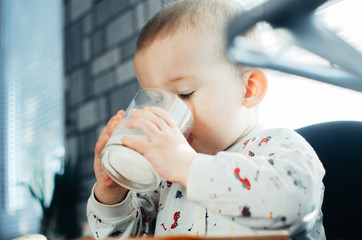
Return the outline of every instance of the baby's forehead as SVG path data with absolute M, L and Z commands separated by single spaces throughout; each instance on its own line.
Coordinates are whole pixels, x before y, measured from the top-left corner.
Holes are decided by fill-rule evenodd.
M 211 29 L 187 28 L 189 29 L 182 29 L 170 35 L 158 36 L 152 44 L 144 48 L 142 52 L 138 52 L 135 56 L 135 66 L 140 72 L 145 70 L 145 65 L 150 66 L 155 66 L 152 68 L 158 69 L 166 75 L 170 75 L 180 72 L 189 72 L 194 70 L 199 67 L 203 66 L 203 71 L 209 67 L 207 66 L 223 65 L 226 63 L 230 66 L 238 68 L 227 59 L 222 42 Z M 156 67 L 158 63 L 163 68 Z M 167 74 L 169 69 L 171 73 Z
M 175 47 L 175 51 L 181 44 L 183 48 L 184 47 L 190 45 L 198 45 L 202 48 L 209 48 L 208 50 L 210 53 L 219 55 L 224 49 L 224 36 L 220 36 L 220 35 L 213 27 L 206 24 L 204 25 L 199 24 L 197 25 L 182 25 L 175 27 L 174 31 L 168 31 L 161 32 L 153 37 L 152 41 L 147 42 L 147 44 L 140 46 L 136 49 L 136 54 L 144 54 L 156 45 L 173 42 L 178 43 L 178 45 L 174 43 Z M 181 40 L 187 38 L 187 40 L 183 41 Z

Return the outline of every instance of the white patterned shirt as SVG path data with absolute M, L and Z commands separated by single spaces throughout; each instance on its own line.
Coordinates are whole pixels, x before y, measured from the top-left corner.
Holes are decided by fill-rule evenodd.
M 100 238 L 120 235 L 133 223 L 132 235 L 153 234 L 157 235 L 178 234 L 198 234 L 202 235 L 225 234 L 257 234 L 261 232 L 279 230 L 287 230 L 291 236 L 300 239 L 325 239 L 321 210 L 324 188 L 322 181 L 325 171 L 322 164 L 313 149 L 302 137 L 292 130 L 282 129 L 264 129 L 258 126 L 244 138 L 239 140 L 227 149 L 214 155 L 197 154 L 191 164 L 186 188 L 181 185 L 163 180 L 155 191 L 147 193 L 137 193 L 130 190 L 124 202 L 114 205 L 105 205 L 100 203 L 95 199 L 93 191 L 88 201 L 87 210 L 88 221 L 95 237 Z

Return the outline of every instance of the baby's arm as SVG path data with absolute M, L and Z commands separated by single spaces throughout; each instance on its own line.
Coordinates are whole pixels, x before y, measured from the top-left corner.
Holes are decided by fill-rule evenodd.
M 312 227 L 319 212 L 322 199 L 321 198 L 322 179 L 324 175 L 324 169 L 316 154 L 306 141 L 295 132 L 283 129 L 262 131 L 264 132 L 232 147 L 235 152 L 221 152 L 214 156 L 199 154 L 195 157 L 190 167 L 187 188 L 187 198 L 221 214 L 233 217 L 241 224 L 257 229 L 289 229 L 291 235 L 307 231 Z
M 146 193 L 142 194 L 129 191 L 125 198 L 121 203 L 110 205 L 103 204 L 95 199 L 93 192 L 88 201 L 87 208 L 87 218 L 94 237 L 99 238 L 116 237 L 122 235 L 126 230 L 128 233 L 128 228 L 131 228 L 129 234 L 134 235 L 152 234 L 154 230 L 154 224 L 156 216 L 156 208 L 159 196 L 158 190 L 151 193 Z
M 112 117 L 101 133 L 95 146 L 94 169 L 97 181 L 92 191 L 91 197 L 88 199 L 87 212 L 88 221 L 95 237 L 100 238 L 121 235 L 130 225 L 132 228 L 131 235 L 140 234 L 146 232 L 153 231 L 151 225 L 155 217 L 156 208 L 154 203 L 158 201 L 158 193 L 153 193 L 140 195 L 126 189 L 115 183 L 105 172 L 102 167 L 100 160 L 100 155 L 102 150 L 113 132 L 123 117 L 125 111 L 119 111 L 116 116 Z

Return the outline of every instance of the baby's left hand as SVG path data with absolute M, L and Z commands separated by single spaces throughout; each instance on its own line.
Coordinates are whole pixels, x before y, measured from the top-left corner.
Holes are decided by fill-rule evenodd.
M 148 138 L 148 140 L 126 136 L 122 138 L 123 145 L 133 149 L 142 154 L 148 159 L 153 167 L 160 175 L 162 177 L 171 182 L 178 182 L 186 187 L 188 174 L 192 160 L 196 154 L 195 150 L 191 147 L 183 135 L 170 115 L 164 110 L 158 107 L 146 107 L 141 110 L 132 110 L 130 113 L 133 119 L 125 123 L 127 128 L 135 128 L 141 130 Z

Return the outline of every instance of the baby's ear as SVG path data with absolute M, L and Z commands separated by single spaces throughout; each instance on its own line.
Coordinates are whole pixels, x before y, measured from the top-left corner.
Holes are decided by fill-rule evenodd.
M 243 104 L 246 108 L 250 108 L 254 107 L 259 104 L 264 97 L 267 89 L 267 81 L 266 77 L 262 71 L 258 69 L 254 69 L 252 70 L 248 70 L 242 74 L 245 80 L 246 78 L 245 85 L 246 91 L 244 95 L 244 100 Z

